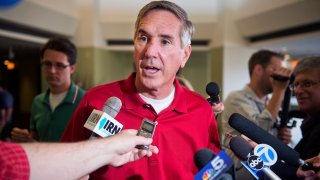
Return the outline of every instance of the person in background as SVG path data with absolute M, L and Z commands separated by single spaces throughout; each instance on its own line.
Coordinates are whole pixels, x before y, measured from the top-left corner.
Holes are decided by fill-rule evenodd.
M 234 113 L 239 113 L 270 133 L 277 136 L 280 140 L 287 144 L 291 141 L 291 132 L 289 128 L 283 128 L 278 130 L 275 126 L 280 111 L 286 88 L 288 87 L 290 81 L 280 81 L 273 78 L 274 75 L 278 75 L 286 77 L 290 77 L 292 73 L 292 70 L 282 67 L 283 55 L 278 53 L 267 50 L 259 50 L 251 56 L 248 63 L 250 79 L 250 81 L 242 90 L 231 92 L 224 101 L 225 108 L 222 114 L 222 140 L 224 147 L 225 147 L 229 147 L 230 136 L 237 135 L 241 134 L 231 127 L 228 123 L 230 116 Z M 234 158 L 236 165 L 236 175 L 240 178 L 249 177 L 248 173 L 245 168 L 240 168 L 242 167 L 237 158 Z M 226 150 L 230 156 L 234 157 L 231 151 L 227 148 Z M 271 99 L 267 98 L 270 93 L 272 93 Z
M 52 38 L 43 46 L 40 52 L 41 58 L 41 65 L 43 74 L 50 88 L 45 92 L 38 95 L 34 98 L 31 110 L 30 127 L 30 132 L 26 129 L 14 128 L 11 133 L 13 141 L 22 142 L 40 141 L 49 142 L 58 142 L 72 115 L 85 92 L 84 90 L 79 87 L 72 81 L 71 76 L 75 71 L 77 66 L 76 64 L 77 50 L 74 44 L 69 40 L 65 38 Z
M 298 102 L 299 110 L 306 114 L 301 126 L 302 138 L 294 148 L 299 154 L 301 159 L 308 159 L 305 161 L 315 163 L 314 166 L 319 169 L 320 135 L 320 56 L 314 56 L 300 59 L 293 72 L 295 79 L 292 85 L 293 90 Z M 299 169 L 280 162 L 278 162 L 273 166 L 271 167 L 274 172 L 278 174 L 281 178 L 286 179 L 294 179 L 306 177 L 304 178 L 308 179 L 319 179 L 319 172 L 317 173 L 310 171 L 302 171 L 301 167 Z
M 13 107 L 14 99 L 11 93 L 7 90 L 6 90 L 4 82 L 0 80 L 0 128 L 1 140 L 5 141 L 9 141 L 10 134 L 12 123 L 12 119 Z
M 216 121 L 210 104 L 200 95 L 181 86 L 176 78 L 177 71 L 185 66 L 191 52 L 191 39 L 194 29 L 192 23 L 188 19 L 187 13 L 180 6 L 168 1 L 152 1 L 143 7 L 139 12 L 135 26 L 134 43 L 134 60 L 136 71 L 130 75 L 128 79 L 98 86 L 87 91 L 67 127 L 61 139 L 64 142 L 78 141 L 88 139 L 92 132 L 83 127 L 93 109 L 102 109 L 104 103 L 110 96 L 115 96 L 121 99 L 123 105 L 115 118 L 122 124 L 124 129 L 138 129 L 145 118 L 157 123 L 153 137 L 153 145 L 157 146 L 161 153 L 117 168 L 105 166 L 90 174 L 90 178 L 97 179 L 192 179 L 198 171 L 193 160 L 194 153 L 203 148 L 209 148 L 218 153 L 220 149 L 220 144 Z
M 302 138 L 299 142 L 294 149 L 299 152 L 300 158 L 304 159 L 308 159 L 313 157 L 317 155 L 320 151 L 320 95 L 320 56 L 316 56 L 312 57 L 308 57 L 300 60 L 294 70 L 294 74 L 295 78 L 293 85 L 294 93 L 297 99 L 299 107 L 299 110 L 307 114 L 307 117 L 303 121 L 301 127 L 302 134 Z
M 152 139 L 139 136 L 136 136 L 137 130 L 130 129 L 132 130 L 125 130 L 111 137 L 89 141 L 85 141 L 74 143 L 25 143 L 17 144 L 0 142 L 0 179 L 78 179 L 86 175 L 96 169 L 106 164 L 117 167 L 129 162 L 135 161 L 145 157 L 149 157 L 153 154 L 158 154 L 159 151 L 157 147 L 151 146 Z M 150 145 L 148 150 L 139 150 L 134 147 L 137 145 Z

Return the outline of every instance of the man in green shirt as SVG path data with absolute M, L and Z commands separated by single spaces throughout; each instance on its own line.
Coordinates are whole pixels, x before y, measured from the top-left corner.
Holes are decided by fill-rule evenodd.
M 30 132 L 26 129 L 14 128 L 11 134 L 13 141 L 23 142 L 38 141 L 55 142 L 59 140 L 73 113 L 85 92 L 84 90 L 80 88 L 72 82 L 71 75 L 76 71 L 76 59 L 77 51 L 75 46 L 72 42 L 65 38 L 53 38 L 46 43 L 41 50 L 41 65 L 43 74 L 50 88 L 45 92 L 38 95 L 34 98 L 31 111 L 30 128 Z

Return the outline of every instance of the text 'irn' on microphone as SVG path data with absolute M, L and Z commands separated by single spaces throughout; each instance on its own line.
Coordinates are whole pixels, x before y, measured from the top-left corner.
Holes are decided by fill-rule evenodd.
M 102 111 L 94 109 L 88 118 L 85 124 L 84 123 L 84 127 L 92 131 L 92 135 L 91 135 L 90 139 L 94 139 L 100 136 L 101 137 L 107 137 L 115 134 L 121 131 L 123 125 L 113 118 L 118 114 L 121 108 L 122 104 L 120 99 L 114 96 L 107 99 L 103 106 Z
M 210 180 L 214 179 L 219 180 L 230 180 L 234 179 L 233 164 L 233 162 L 231 158 L 222 150 L 216 155 L 212 150 L 205 148 L 203 148 L 196 152 L 194 156 L 194 161 L 199 171 L 194 177 L 195 180 Z

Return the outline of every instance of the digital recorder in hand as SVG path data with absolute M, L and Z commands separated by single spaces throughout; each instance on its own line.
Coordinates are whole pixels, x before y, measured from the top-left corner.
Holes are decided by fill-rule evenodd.
M 152 138 L 157 124 L 157 122 L 154 122 L 147 119 L 143 119 L 142 123 L 139 130 L 137 134 L 138 136 L 142 136 L 148 138 Z M 137 145 L 136 148 L 139 149 L 149 149 L 149 145 Z

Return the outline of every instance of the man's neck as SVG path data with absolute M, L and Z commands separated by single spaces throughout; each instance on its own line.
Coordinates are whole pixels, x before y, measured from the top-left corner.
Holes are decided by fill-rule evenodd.
M 58 94 L 68 91 L 71 85 L 71 82 L 69 85 L 63 86 L 50 86 L 50 92 L 53 94 Z
M 268 95 L 264 94 L 264 92 L 260 89 L 262 88 L 260 88 L 253 83 L 249 83 L 249 85 L 248 85 L 256 95 L 257 97 L 263 101 L 265 101 L 267 96 Z
M 163 99 L 169 96 L 172 91 L 174 87 L 173 85 L 171 89 L 170 87 L 170 91 L 167 87 L 165 90 L 158 89 L 156 90 L 142 91 L 140 92 L 138 89 L 138 93 L 140 93 L 144 96 L 150 98 L 154 99 L 159 100 Z
M 149 89 L 145 88 L 142 84 L 140 84 L 136 81 L 135 80 L 135 85 L 138 93 L 139 93 L 146 97 L 158 100 L 164 99 L 164 98 L 168 97 L 174 88 L 174 84 L 171 85 L 171 87 L 165 87 L 157 89 Z

